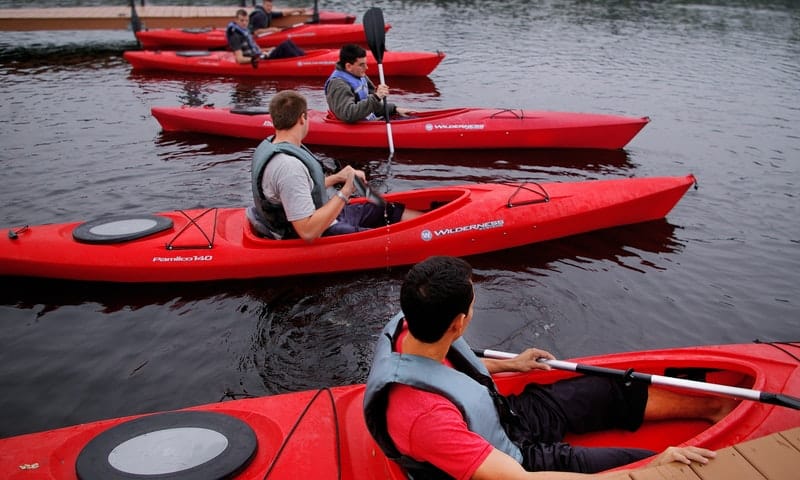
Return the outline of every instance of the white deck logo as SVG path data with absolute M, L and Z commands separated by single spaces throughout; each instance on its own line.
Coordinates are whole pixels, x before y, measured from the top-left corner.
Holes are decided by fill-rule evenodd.
M 420 236 L 423 241 L 430 241 L 435 237 L 439 237 L 473 231 L 480 231 L 498 228 L 502 228 L 504 225 L 504 221 L 501 219 L 497 220 L 482 223 L 460 226 L 456 227 L 439 229 L 431 231 L 426 229 L 422 231 Z
M 425 125 L 425 130 L 430 132 L 434 130 L 481 130 L 485 128 L 485 124 L 435 124 L 429 123 Z
M 180 255 L 175 257 L 153 257 L 152 262 L 155 263 L 164 263 L 187 262 L 207 262 L 213 260 L 213 255 L 203 255 L 181 256 Z

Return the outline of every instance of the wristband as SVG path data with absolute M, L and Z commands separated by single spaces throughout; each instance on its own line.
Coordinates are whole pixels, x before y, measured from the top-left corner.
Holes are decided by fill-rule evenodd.
M 339 198 L 347 205 L 349 204 L 349 198 L 345 195 L 339 190 L 336 191 L 336 196 Z

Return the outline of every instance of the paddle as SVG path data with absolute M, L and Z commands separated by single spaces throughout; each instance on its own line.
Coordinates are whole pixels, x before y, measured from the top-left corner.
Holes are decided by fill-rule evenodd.
M 647 384 L 666 386 L 698 391 L 719 395 L 723 395 L 796 409 L 800 411 L 800 398 L 778 393 L 764 392 L 756 390 L 664 376 L 634 372 L 633 369 L 623 370 L 608 368 L 557 360 L 539 359 L 538 361 L 560 370 L 572 371 L 577 373 L 610 377 L 617 377 L 629 382 L 634 381 Z M 488 358 L 505 359 L 514 358 L 517 354 L 492 350 L 479 350 L 473 349 L 476 355 Z
M 381 84 L 385 83 L 382 61 L 385 50 L 385 25 L 383 15 L 381 9 L 376 7 L 372 7 L 364 14 L 363 23 L 366 38 L 369 47 L 378 64 L 379 76 Z M 384 115 L 386 123 L 388 140 L 390 153 L 390 159 L 394 152 L 394 145 L 390 119 L 388 102 L 386 97 L 384 97 Z
M 141 31 L 143 27 L 141 20 L 139 17 L 135 7 L 135 0 L 130 0 L 131 12 L 131 28 L 134 33 Z
M 316 24 L 320 23 L 319 2 L 318 0 L 315 0 L 314 5 L 312 17 L 310 21 L 307 23 L 311 23 Z
M 354 178 L 354 184 L 356 188 L 356 192 L 361 196 L 365 197 L 368 202 L 372 203 L 381 207 L 385 206 L 386 202 L 384 198 L 379 194 L 371 190 L 370 186 L 363 181 L 360 177 L 356 176 Z

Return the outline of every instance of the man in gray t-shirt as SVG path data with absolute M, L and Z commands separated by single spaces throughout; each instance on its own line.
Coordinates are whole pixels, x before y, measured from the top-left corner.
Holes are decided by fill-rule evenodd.
M 354 177 L 365 180 L 365 173 L 348 165 L 333 174 L 325 176 L 318 160 L 312 153 L 303 147 L 302 142 L 308 131 L 309 125 L 306 100 L 300 93 L 288 89 L 275 95 L 270 103 L 269 109 L 276 132 L 273 137 L 262 142 L 254 155 L 252 172 L 256 214 L 270 232 L 282 232 L 276 238 L 301 238 L 310 243 L 321 236 L 351 233 L 386 225 L 418 216 L 421 212 L 405 209 L 404 204 L 390 203 L 380 206 L 369 203 L 350 204 L 350 198 L 355 190 Z M 335 185 L 341 185 L 340 189 L 335 189 Z

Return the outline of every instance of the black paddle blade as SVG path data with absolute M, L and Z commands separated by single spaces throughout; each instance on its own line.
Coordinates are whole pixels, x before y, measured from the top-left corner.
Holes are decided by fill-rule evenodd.
M 378 64 L 382 63 L 383 55 L 385 51 L 385 26 L 383 14 L 381 9 L 377 7 L 372 7 L 364 14 L 363 21 L 363 26 L 368 45 Z
M 140 17 L 139 17 L 135 7 L 135 0 L 130 0 L 131 12 L 131 28 L 134 33 L 141 31 L 143 27 Z
M 360 177 L 356 176 L 354 178 L 354 182 L 356 189 L 357 194 L 366 198 L 368 202 L 372 203 L 378 206 L 385 206 L 386 202 L 384 198 L 379 194 L 371 190 L 370 186 L 363 181 Z
M 319 0 L 315 0 L 314 5 L 312 19 L 307 23 L 318 24 L 320 23 Z

